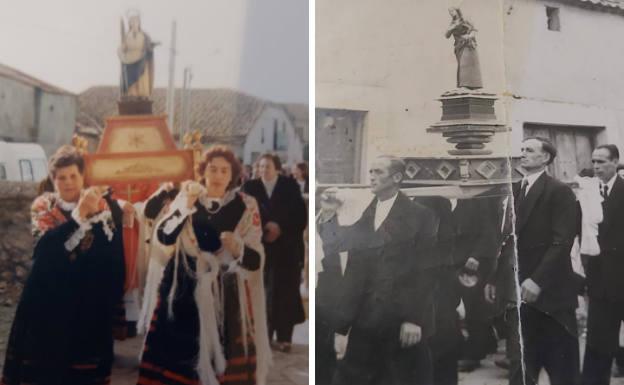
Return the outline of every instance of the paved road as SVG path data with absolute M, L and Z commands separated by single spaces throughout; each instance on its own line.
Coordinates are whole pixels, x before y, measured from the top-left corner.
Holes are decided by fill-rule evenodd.
M 0 367 L 2 367 L 4 363 L 6 346 L 15 310 L 15 307 L 11 307 L 0 305 Z
M 273 385 L 308 385 L 308 323 L 298 325 L 295 329 L 293 339 L 294 344 L 292 350 L 289 354 L 278 352 L 274 352 L 274 364 L 270 372 L 267 384 Z M 131 339 L 116 343 L 115 350 L 115 363 L 113 368 L 112 385 L 135 385 L 137 379 L 138 355 L 143 341 L 141 337 Z
M 297 326 L 295 333 L 294 340 L 296 344 L 290 354 L 275 352 L 274 357 L 275 364 L 271 371 L 268 383 L 272 385 L 304 385 L 308 383 L 308 331 L 308 323 Z M 135 385 L 138 361 L 136 357 L 142 342 L 140 337 L 116 343 L 116 361 L 113 371 L 113 385 Z M 506 371 L 495 366 L 494 359 L 502 356 L 502 352 L 489 357 L 482 362 L 482 367 L 471 373 L 460 373 L 460 385 L 507 385 Z M 6 340 L 9 332 L 15 308 L 11 307 L 0 306 L 0 366 L 3 365 Z M 610 385 L 624 385 L 624 378 L 613 378 Z M 539 385 L 548 385 L 548 379 L 544 376 Z
M 485 360 L 482 361 L 482 366 L 473 372 L 469 373 L 460 373 L 460 385 L 507 385 L 507 371 L 497 367 L 494 363 L 495 360 L 503 357 L 502 352 L 490 356 Z M 538 385 L 550 385 L 546 374 L 543 371 Z M 611 385 L 624 385 L 624 378 L 612 378 Z
M 268 384 L 275 385 L 308 385 L 308 346 L 298 344 L 293 346 L 293 350 L 288 354 L 278 352 L 274 352 L 274 365 L 271 370 L 269 375 Z M 142 338 L 136 338 L 116 343 L 116 360 L 113 368 L 112 385 L 135 385 L 138 373 L 137 368 L 139 363 L 137 358 L 142 342 Z
M 288 354 L 274 351 L 274 364 L 270 372 L 268 384 L 275 385 L 308 385 L 308 322 L 298 325 L 295 329 L 293 340 L 295 344 L 292 351 Z M 115 343 L 115 363 L 113 368 L 112 385 L 135 385 L 138 373 L 138 355 L 143 341 L 141 337 Z M 15 307 L 0 306 L 0 369 L 3 365 L 6 345 L 14 313 Z

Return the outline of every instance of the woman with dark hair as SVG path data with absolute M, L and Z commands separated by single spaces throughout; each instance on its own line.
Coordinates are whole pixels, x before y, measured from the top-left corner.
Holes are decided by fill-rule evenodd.
M 261 241 L 262 233 L 260 216 L 255 199 L 234 189 L 241 171 L 240 164 L 230 149 L 223 146 L 214 146 L 206 151 L 199 167 L 202 183 L 191 181 L 185 182 L 156 227 L 156 240 L 169 257 L 159 289 L 158 302 L 146 340 L 140 370 L 139 384 L 199 385 L 238 384 L 252 385 L 265 383 L 271 358 L 267 337 L 262 269 L 264 262 L 264 253 Z M 170 193 L 161 193 L 165 199 Z
M 54 184 L 52 180 L 48 175 L 46 178 L 40 181 L 37 187 L 37 192 L 38 196 L 43 194 L 46 192 L 54 192 Z
M 122 210 L 103 188 L 93 187 L 84 190 L 84 159 L 72 146 L 62 146 L 49 161 L 49 169 L 55 192 L 45 192 L 34 200 L 31 210 L 32 228 L 35 244 L 32 268 L 17 308 L 9 339 L 1 384 L 6 385 L 64 385 L 71 384 L 98 385 L 109 384 L 113 357 L 113 324 L 114 308 L 123 294 L 124 272 L 123 249 L 121 236 Z
M 294 165 L 292 169 L 292 174 L 296 182 L 299 184 L 302 194 L 307 194 L 309 191 L 308 167 L 306 162 L 299 162 Z
M 263 242 L 267 256 L 265 267 L 265 274 L 268 304 L 269 339 L 272 339 L 275 333 L 277 340 L 277 350 L 290 351 L 294 326 L 305 321 L 305 317 L 300 290 L 301 278 L 305 255 L 305 248 L 303 235 L 307 222 L 307 210 L 298 184 L 291 178 L 280 175 L 281 161 L 275 154 L 264 154 L 259 159 L 259 179 L 247 181 L 243 186 L 242 190 L 255 197 L 259 204 L 264 235 Z

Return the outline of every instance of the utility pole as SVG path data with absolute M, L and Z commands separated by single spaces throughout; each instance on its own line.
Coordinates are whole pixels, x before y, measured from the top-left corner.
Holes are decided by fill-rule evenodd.
M 167 94 L 167 100 L 166 111 L 168 118 L 168 125 L 171 132 L 175 134 L 174 124 L 175 102 L 175 83 L 174 79 L 175 69 L 176 43 L 176 22 L 175 19 L 172 23 L 171 38 L 169 64 L 169 80 Z
M 191 102 L 191 87 L 192 73 L 190 67 L 186 67 L 184 70 L 183 79 L 183 84 L 181 105 L 180 134 L 179 139 L 180 145 L 182 142 L 182 138 L 186 132 L 190 132 L 190 124 Z
M 192 91 L 191 84 L 193 76 L 192 69 L 191 67 L 187 67 L 188 72 L 187 73 L 188 78 L 187 83 L 187 108 L 186 115 L 187 113 L 186 122 L 186 127 L 185 132 L 190 132 L 191 130 L 191 121 L 192 99 Z

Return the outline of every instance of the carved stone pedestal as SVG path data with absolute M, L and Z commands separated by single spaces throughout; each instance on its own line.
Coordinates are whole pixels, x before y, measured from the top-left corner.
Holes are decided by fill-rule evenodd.
M 495 113 L 494 104 L 497 99 L 497 95 L 477 90 L 459 89 L 444 93 L 439 99 L 442 103 L 442 118 L 426 130 L 433 133 L 441 133 L 451 143 L 455 145 L 455 149 L 448 154 L 461 156 L 468 155 L 488 155 L 493 152 L 485 146 L 490 142 L 495 132 L 505 131 L 505 126 L 498 121 Z
M 448 142 L 455 145 L 454 149 L 448 151 L 449 156 L 437 157 L 406 157 L 406 176 L 403 183 L 403 188 L 430 186 L 452 186 L 456 189 L 443 192 L 442 196 L 449 198 L 468 198 L 497 187 L 503 187 L 523 176 L 517 166 L 517 160 L 504 156 L 492 156 L 492 150 L 486 147 L 496 133 L 506 131 L 506 126 L 497 119 L 495 111 L 496 94 L 463 88 L 444 93 L 439 99 L 442 103 L 442 118 L 426 130 L 430 133 L 442 133 Z

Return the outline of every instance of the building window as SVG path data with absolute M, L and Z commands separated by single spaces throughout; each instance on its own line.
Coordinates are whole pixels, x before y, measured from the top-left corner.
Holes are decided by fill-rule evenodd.
M 265 131 L 263 126 L 261 129 L 261 138 L 260 140 L 263 145 L 265 141 Z
M 547 24 L 548 30 L 555 31 L 560 31 L 560 17 L 559 8 L 546 6 Z
M 277 136 L 275 149 L 278 151 L 286 151 L 288 148 L 288 136 L 286 131 L 286 127 L 284 122 L 282 122 L 282 125 L 278 132 Z
M 34 178 L 32 166 L 30 160 L 20 160 L 19 163 L 22 181 L 34 181 Z
M 5 180 L 7 179 L 7 175 L 5 166 L 4 164 L 0 164 L 0 180 Z

